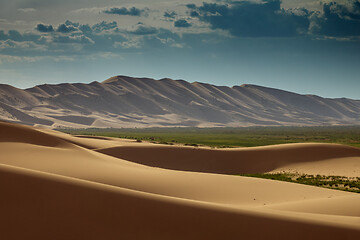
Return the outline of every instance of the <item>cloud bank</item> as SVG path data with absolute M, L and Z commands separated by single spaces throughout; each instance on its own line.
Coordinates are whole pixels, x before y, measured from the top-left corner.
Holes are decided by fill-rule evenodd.
M 281 1 L 279 0 L 265 0 L 260 3 L 248 1 L 234 2 L 230 4 L 205 3 L 201 6 L 188 5 L 187 7 L 192 10 L 190 15 L 197 17 L 202 21 L 210 24 L 211 28 L 214 29 L 228 30 L 232 35 L 240 37 L 291 37 L 305 34 L 310 26 L 309 13 L 306 9 L 301 9 L 299 13 L 295 13 L 290 10 L 286 11 L 280 7 Z
M 315 28 L 314 33 L 321 35 L 337 37 L 360 36 L 360 1 L 351 1 L 346 4 L 339 4 L 335 2 L 325 3 L 323 6 L 323 15 L 318 17 L 314 19 Z
M 210 28 L 224 30 L 237 37 L 287 37 L 310 36 L 353 37 L 360 37 L 360 0 L 351 0 L 341 3 L 332 2 L 323 4 L 322 12 L 311 11 L 304 8 L 286 9 L 281 7 L 281 0 L 263 0 L 259 2 L 249 1 L 219 1 L 219 3 L 203 3 L 199 6 L 192 4 L 185 5 L 189 10 L 189 15 L 205 23 L 209 24 Z
M 191 25 L 187 20 L 183 19 L 180 19 L 174 22 L 174 26 L 180 28 L 186 28 L 191 27 Z
M 135 7 L 127 8 L 123 7 L 121 8 L 113 7 L 107 10 L 102 11 L 107 14 L 124 15 L 134 16 L 138 16 L 142 15 L 145 11 L 145 9 L 140 9 Z
M 313 41 L 330 39 L 360 41 L 360 2 L 352 0 L 345 3 L 332 2 L 323 4 L 321 12 L 307 10 L 303 8 L 291 9 L 282 9 L 280 0 L 263 0 L 259 1 L 219 1 L 212 3 L 195 4 L 191 3 L 185 5 L 186 12 L 175 12 L 174 10 L 158 11 L 159 18 L 165 25 L 158 26 L 149 24 L 138 23 L 127 28 L 119 27 L 117 21 L 101 21 L 94 24 L 90 24 L 68 21 L 54 25 L 43 23 L 39 23 L 32 27 L 32 31 L 22 32 L 15 30 L 4 31 L 0 29 L 0 54 L 12 56 L 82 56 L 98 54 L 100 55 L 109 52 L 119 53 L 133 51 L 140 52 L 150 48 L 159 48 L 163 47 L 176 48 L 184 47 L 197 48 L 206 44 L 213 44 L 230 39 L 236 44 L 236 39 L 247 38 L 272 38 L 276 39 L 297 38 L 302 38 Z M 147 18 L 150 17 L 145 12 L 152 12 L 146 8 L 141 9 L 136 7 L 124 8 L 112 7 L 97 14 L 101 17 L 105 14 Z M 199 33 L 199 24 L 203 24 Z

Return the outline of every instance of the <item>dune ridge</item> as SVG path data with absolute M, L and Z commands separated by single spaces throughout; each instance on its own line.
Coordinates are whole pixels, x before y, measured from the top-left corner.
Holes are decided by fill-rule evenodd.
M 360 195 L 358 194 L 284 182 L 220 174 L 226 169 L 230 170 L 234 164 L 227 161 L 212 166 L 212 174 L 206 167 L 206 159 L 213 155 L 217 158 L 229 159 L 239 154 L 238 162 L 245 172 L 253 167 L 245 168 L 247 164 L 257 166 L 257 170 L 267 171 L 267 167 L 261 167 L 262 163 L 269 161 L 277 164 L 271 166 L 289 167 L 292 163 L 303 164 L 338 159 L 339 165 L 344 157 L 359 158 L 359 149 L 339 145 L 325 144 L 294 144 L 247 149 L 215 150 L 186 147 L 155 146 L 148 143 L 138 143 L 128 140 L 105 138 L 86 138 L 71 136 L 54 131 L 0 122 L 0 155 L 0 234 L 5 239 L 176 239 L 232 239 L 236 237 L 255 239 L 288 239 L 290 235 L 292 239 L 358 239 L 360 235 Z M 203 164 L 205 170 L 197 169 L 189 169 L 173 170 L 140 164 L 133 160 L 100 152 L 111 149 L 118 153 L 133 147 L 146 158 L 152 155 L 156 157 L 167 156 L 171 162 L 178 162 L 187 157 L 184 153 L 192 155 L 198 152 L 192 160 L 197 168 Z M 265 157 L 254 163 L 260 153 Z M 175 151 L 176 159 L 168 151 Z M 295 156 L 291 159 L 285 156 L 300 155 L 304 157 Z M 176 152 L 177 147 L 183 153 Z
M 116 76 L 102 82 L 83 83 L 45 84 L 22 90 L 8 85 L 0 85 L 0 113 L 1 119 L 31 125 L 38 125 L 50 127 L 71 127 L 75 128 L 98 127 L 162 127 L 167 126 L 214 127 L 225 126 L 232 127 L 255 126 L 266 126 L 331 125 L 360 124 L 360 101 L 346 98 L 332 99 L 311 95 L 303 95 L 282 90 L 247 84 L 231 87 L 214 85 L 196 82 L 190 83 L 183 80 L 139 78 L 124 76 Z

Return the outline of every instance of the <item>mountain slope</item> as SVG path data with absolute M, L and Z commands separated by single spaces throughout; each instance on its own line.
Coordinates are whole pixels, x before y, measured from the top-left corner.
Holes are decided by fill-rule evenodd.
M 50 85 L 46 84 L 23 90 L 7 85 L 0 85 L 0 118 L 5 120 L 24 123 L 32 125 L 37 124 L 55 127 L 139 127 L 162 126 L 197 126 L 202 127 L 211 126 L 243 126 L 266 125 L 321 125 L 344 124 L 360 124 L 360 101 L 349 99 L 330 99 L 312 95 L 302 95 L 281 90 L 246 84 L 232 87 L 220 86 L 197 82 L 191 83 L 181 80 L 164 79 L 158 80 L 146 78 L 135 78 L 124 76 L 116 76 L 102 82 L 83 83 Z

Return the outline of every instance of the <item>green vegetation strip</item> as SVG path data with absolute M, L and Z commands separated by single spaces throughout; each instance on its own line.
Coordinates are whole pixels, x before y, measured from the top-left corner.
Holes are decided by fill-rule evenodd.
M 249 147 L 269 145 L 289 143 L 318 142 L 327 143 L 335 143 L 348 145 L 356 147 L 360 147 L 360 126 L 335 126 L 333 127 L 255 127 L 233 128 L 140 128 L 120 128 L 118 129 L 114 128 L 100 129 L 96 128 L 82 129 L 57 129 L 57 130 L 75 135 L 85 135 L 126 138 L 131 139 L 136 139 L 139 141 L 147 141 L 164 144 L 182 144 L 196 146 L 200 145 L 220 148 L 227 147 Z
M 316 175 L 312 175 L 289 173 L 259 173 L 255 174 L 243 174 L 239 176 L 262 178 L 269 179 L 273 180 L 284 181 L 302 184 L 328 188 L 339 190 L 348 191 L 353 192 L 360 193 L 360 177 L 351 177 L 353 178 L 342 176 L 336 176 Z

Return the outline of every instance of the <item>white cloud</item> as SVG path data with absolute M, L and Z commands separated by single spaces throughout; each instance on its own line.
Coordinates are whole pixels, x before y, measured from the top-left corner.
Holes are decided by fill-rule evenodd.
M 76 59 L 75 57 L 71 56 L 55 56 L 57 57 L 52 57 L 52 58 L 55 62 L 66 61 L 75 61 Z
M 86 56 L 87 59 L 96 61 L 97 60 L 100 58 L 105 59 L 115 59 L 113 58 L 120 59 L 124 59 L 120 54 L 111 52 L 100 52 L 92 54 Z
M 26 56 L 15 56 L 0 54 L 0 62 L 2 63 L 9 62 L 7 63 L 24 62 L 36 62 L 44 59 L 46 57 L 40 56 L 34 56 L 30 57 Z
M 14 49 L 31 50 L 44 51 L 48 48 L 46 46 L 37 44 L 33 42 L 29 41 L 24 41 L 20 42 L 7 39 L 8 40 L 0 41 L 0 49 Z
M 90 8 L 82 8 L 71 11 L 71 13 L 76 13 L 74 14 L 83 13 L 89 13 L 98 14 L 105 10 L 107 8 L 102 7 L 102 8 L 97 7 L 94 7 Z
M 142 44 L 141 43 L 138 39 L 132 39 L 132 40 L 121 42 L 114 42 L 113 46 L 116 48 L 123 48 L 127 49 L 132 48 L 141 48 Z
M 21 12 L 27 13 L 31 12 L 35 12 L 37 10 L 33 8 L 18 8 L 17 10 Z

